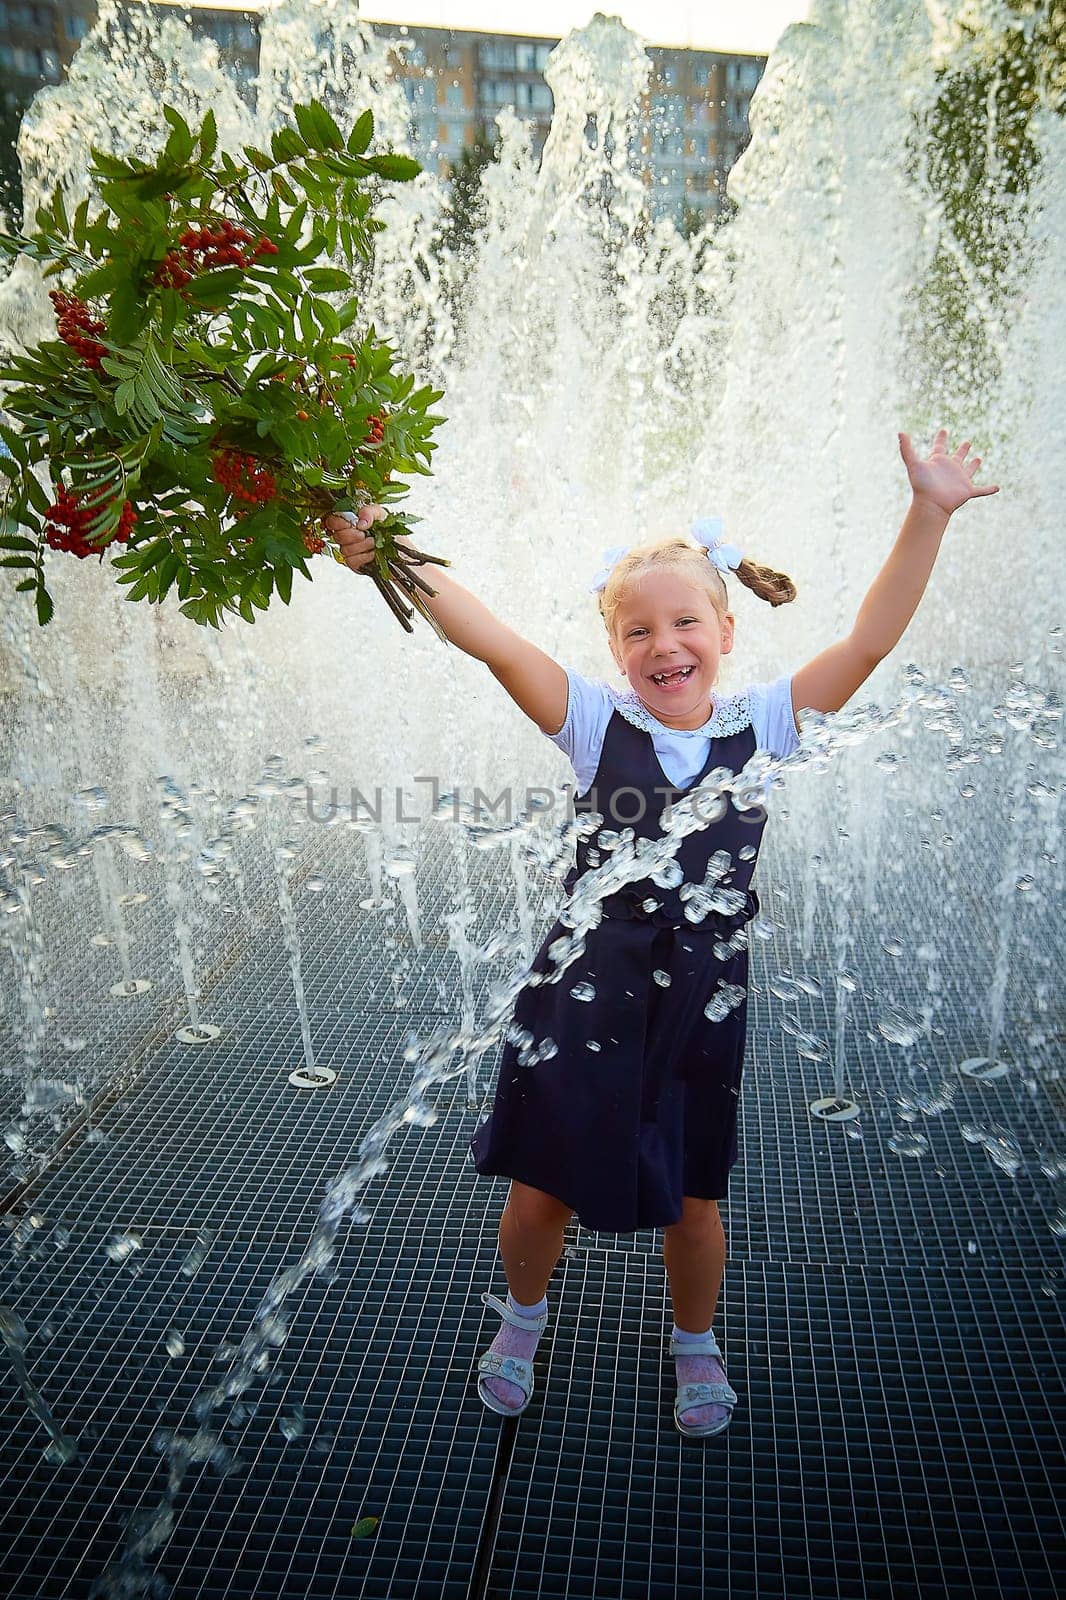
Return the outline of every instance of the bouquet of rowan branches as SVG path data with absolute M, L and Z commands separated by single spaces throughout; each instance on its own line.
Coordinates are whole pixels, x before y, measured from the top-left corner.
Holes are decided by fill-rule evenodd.
M 315 102 L 294 108 L 295 122 L 273 133 L 269 152 L 247 146 L 239 159 L 219 149 L 212 113 L 194 133 L 173 107 L 163 108 L 170 135 L 154 163 L 94 153 L 92 195 L 70 217 L 60 190 L 21 236 L 0 235 L 0 251 L 43 263 L 57 320 L 57 337 L 0 366 L 4 408 L 13 425 L 0 427 L 0 563 L 18 573 L 17 589 L 34 593 L 39 624 L 54 614 L 45 579 L 53 550 L 75 558 L 106 554 L 129 599 L 160 602 L 173 586 L 185 616 L 217 628 L 227 612 L 253 622 L 275 592 L 289 604 L 294 570 L 310 578 L 309 557 L 325 550 L 342 559 L 321 526 L 324 517 L 372 502 L 390 505 L 408 493 L 402 475 L 427 474 L 440 394 L 399 369 L 394 350 L 361 322 L 354 275 L 373 271 L 374 197 L 382 182 L 411 180 L 421 168 L 396 152 L 370 154 L 373 114 L 364 111 L 346 138 L 324 107 Z M 407 632 L 415 610 L 440 632 L 423 599 L 435 593 L 416 569 L 446 562 L 411 545 L 411 516 L 392 512 L 374 528 L 379 549 L 370 575 Z

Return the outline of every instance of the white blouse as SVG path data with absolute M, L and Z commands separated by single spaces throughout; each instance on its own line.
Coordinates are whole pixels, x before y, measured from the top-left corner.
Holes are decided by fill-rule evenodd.
M 712 713 L 707 722 L 695 729 L 674 729 L 663 725 L 649 712 L 632 689 L 619 690 L 601 680 L 588 678 L 567 666 L 569 692 L 566 718 L 561 729 L 549 739 L 568 756 L 577 778 L 577 793 L 584 796 L 594 781 L 610 716 L 616 708 L 630 723 L 650 733 L 657 756 L 669 781 L 678 788 L 689 788 L 707 761 L 711 741 L 742 731 L 751 724 L 757 747 L 780 759 L 791 754 L 801 742 L 792 708 L 790 673 L 768 683 L 753 684 L 733 694 L 713 701 Z

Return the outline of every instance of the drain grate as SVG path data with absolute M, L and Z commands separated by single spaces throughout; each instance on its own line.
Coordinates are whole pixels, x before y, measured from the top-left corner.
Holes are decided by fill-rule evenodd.
M 332 1281 L 313 1280 L 292 1305 L 291 1336 L 243 1420 L 226 1432 L 244 1466 L 230 1478 L 194 1468 L 158 1568 L 180 1597 L 420 1599 L 431 1596 L 619 1600 L 650 1595 L 804 1597 L 1050 1596 L 1064 1527 L 1051 1488 L 1062 1472 L 1062 1314 L 1056 1288 L 1055 1192 L 1031 1153 L 1059 1139 L 1049 1096 L 1030 1093 L 1017 1071 L 991 1083 L 960 1079 L 943 1113 L 919 1120 L 930 1149 L 918 1159 L 892 1149 L 915 1060 L 877 1035 L 875 986 L 892 958 L 876 947 L 858 950 L 846 1087 L 865 1109 L 853 1132 L 816 1122 L 807 1107 L 832 1086 L 828 1068 L 796 1056 L 769 979 L 824 968 L 832 934 L 818 915 L 807 954 L 783 931 L 755 952 L 751 1047 L 741 1108 L 741 1154 L 724 1214 L 731 1252 L 717 1328 L 740 1404 L 729 1433 L 698 1445 L 673 1431 L 668 1297 L 657 1232 L 618 1236 L 572 1228 L 549 1292 L 553 1321 L 538 1353 L 535 1402 L 518 1423 L 502 1421 L 478 1403 L 471 1373 L 495 1326 L 479 1295 L 503 1287 L 495 1234 L 507 1183 L 477 1179 L 466 1150 L 475 1123 L 461 1078 L 441 1088 L 436 1127 L 410 1130 L 390 1145 L 390 1170 L 370 1186 L 371 1222 L 348 1233 Z M 356 909 L 366 890 L 344 848 L 331 843 L 334 900 L 306 930 L 304 970 L 317 1060 L 340 1074 L 327 1091 L 301 1094 L 286 1079 L 304 1061 L 280 940 L 221 963 L 204 1010 L 221 1035 L 194 1049 L 160 1026 L 123 1096 L 100 1113 L 101 1142 L 71 1144 L 18 1204 L 38 1220 L 4 1248 L 0 1296 L 28 1322 L 30 1375 L 82 1453 L 60 1471 L 41 1461 L 43 1437 L 9 1380 L 0 1388 L 0 1577 L 11 1600 L 86 1600 L 92 1581 L 121 1548 L 127 1516 L 158 1501 L 166 1475 L 157 1432 L 187 1424 L 194 1396 L 225 1370 L 212 1359 L 221 1344 L 242 1337 L 269 1282 L 306 1244 L 326 1184 L 406 1084 L 405 1036 L 437 1026 L 460 991 L 426 895 L 427 944 L 398 988 L 389 969 L 406 936 L 400 911 L 377 923 Z M 925 1054 L 946 1074 L 983 1044 L 972 996 L 983 969 L 972 949 L 944 960 L 939 1027 Z M 1012 1175 L 960 1130 L 969 1123 L 1012 1128 L 1028 1158 Z M 788 1008 L 806 1028 L 831 1038 L 827 1000 L 805 993 Z M 487 921 L 506 914 L 506 894 L 486 866 Z M 119 1263 L 105 1253 L 116 1233 L 144 1241 Z M 1010 997 L 1020 1016 L 1037 1003 L 1021 979 Z M 907 974 L 891 969 L 899 1003 L 914 1003 Z M 351 1536 L 365 1516 L 379 1518 L 371 1538 Z

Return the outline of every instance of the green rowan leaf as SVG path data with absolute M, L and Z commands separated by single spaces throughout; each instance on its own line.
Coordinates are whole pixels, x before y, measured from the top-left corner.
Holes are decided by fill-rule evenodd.
M 372 111 L 368 109 L 360 115 L 354 124 L 349 135 L 346 148 L 349 153 L 355 155 L 362 155 L 369 146 L 373 136 L 374 128 L 374 119 Z
M 422 171 L 421 164 L 409 157 L 396 153 L 385 153 L 370 159 L 366 163 L 369 168 L 383 178 L 393 181 L 410 181 Z
M 217 147 L 218 138 L 216 121 L 213 110 L 209 108 L 205 115 L 201 126 L 199 139 L 200 147 L 200 158 L 205 164 L 210 162 Z
M 253 620 L 277 594 L 289 605 L 294 571 L 311 578 L 300 532 L 312 505 L 360 500 L 367 491 L 384 502 L 401 500 L 408 490 L 396 473 L 422 470 L 432 448 L 431 391 L 400 369 L 394 349 L 359 327 L 360 298 L 338 262 L 369 263 L 380 222 L 372 213 L 380 179 L 402 181 L 419 167 L 392 151 L 364 158 L 375 128 L 372 113 L 362 113 L 345 142 L 326 106 L 312 100 L 272 136 L 270 153 L 248 146 L 239 159 L 218 148 L 214 115 L 208 110 L 195 133 L 176 109 L 166 108 L 167 146 L 153 159 L 93 154 L 94 195 L 69 218 L 62 195 L 52 195 L 27 237 L 0 236 L 0 253 L 28 257 L 89 305 L 89 315 L 104 322 L 104 361 L 92 367 L 54 335 L 30 352 L 0 361 L 9 426 L 0 433 L 13 458 L 0 463 L 9 509 L 0 519 L 0 561 L 35 599 L 40 621 L 52 616 L 38 543 L 54 492 L 34 475 L 42 467 L 80 499 L 85 530 L 127 598 L 159 602 L 175 586 L 182 616 L 218 628 L 227 613 Z M 217 227 L 224 216 L 277 246 L 241 267 L 207 265 L 208 244 L 181 244 L 189 232 Z M 220 480 L 220 453 L 258 459 L 234 470 L 272 475 L 275 490 L 266 504 L 250 507 Z M 175 256 L 192 274 L 179 289 L 154 283 L 158 263 Z M 138 521 L 132 549 L 113 539 L 127 498 L 136 505 Z M 369 446 L 367 418 L 376 411 L 385 415 L 385 442 Z
M 305 275 L 308 285 L 317 292 L 330 292 L 348 290 L 351 286 L 351 275 L 339 269 L 330 267 L 313 267 L 308 269 Z

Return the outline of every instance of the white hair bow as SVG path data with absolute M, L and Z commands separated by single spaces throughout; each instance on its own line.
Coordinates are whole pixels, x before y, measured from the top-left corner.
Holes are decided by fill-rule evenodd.
M 739 548 L 723 541 L 723 523 L 720 517 L 698 519 L 691 526 L 691 532 L 696 541 L 706 547 L 708 557 L 718 570 L 724 574 L 737 567 L 744 558 Z
M 697 519 L 691 526 L 691 533 L 696 542 L 704 546 L 709 560 L 724 574 L 737 567 L 744 558 L 738 547 L 724 542 L 722 519 L 718 517 Z M 588 587 L 590 593 L 602 591 L 613 569 L 631 547 L 619 545 L 605 550 L 602 556 L 603 564 Z

